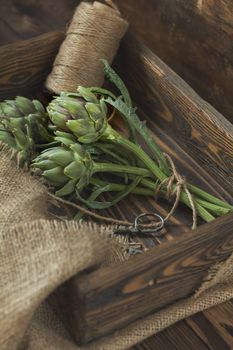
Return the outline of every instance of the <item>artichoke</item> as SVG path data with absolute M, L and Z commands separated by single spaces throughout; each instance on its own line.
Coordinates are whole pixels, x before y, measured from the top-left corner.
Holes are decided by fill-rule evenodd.
M 62 142 L 62 145 L 45 150 L 33 160 L 32 167 L 35 174 L 43 176 L 50 185 L 58 189 L 55 195 L 61 196 L 65 196 L 70 194 L 76 190 L 79 191 L 89 184 L 89 182 L 93 169 L 93 162 L 90 155 L 81 144 L 74 142 L 71 135 L 64 133 L 59 133 L 55 140 Z
M 107 115 L 108 110 L 103 98 L 98 99 L 95 94 L 91 92 L 89 88 L 79 87 L 78 89 L 78 93 L 62 93 L 51 102 L 47 108 L 48 114 L 53 124 L 60 130 L 71 132 L 75 135 L 80 143 L 92 143 L 97 141 L 103 134 L 108 126 Z
M 18 160 L 19 166 L 29 162 L 36 152 L 37 144 L 47 143 L 52 141 L 53 137 L 47 129 L 48 119 L 47 114 L 42 104 L 37 100 L 32 101 L 24 97 L 19 96 L 14 100 L 7 100 L 4 102 L 0 103 L 0 140 L 16 150 L 18 153 Z
M 35 175 L 43 176 L 49 184 L 57 189 L 56 195 L 61 196 L 66 196 L 76 191 L 78 193 L 86 187 L 90 182 L 91 177 L 96 173 L 110 172 L 111 173 L 132 174 L 142 176 L 142 177 L 152 175 L 147 169 L 121 164 L 95 162 L 91 155 L 92 151 L 89 146 L 78 143 L 74 135 L 66 132 L 56 131 L 55 134 L 54 140 L 60 144 L 59 146 L 53 147 L 43 151 L 35 158 L 32 164 L 32 169 Z

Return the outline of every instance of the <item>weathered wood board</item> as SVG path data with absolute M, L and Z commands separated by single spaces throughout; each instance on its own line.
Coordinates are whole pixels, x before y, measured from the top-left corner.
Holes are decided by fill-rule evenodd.
M 201 226 L 191 235 L 183 233 L 191 222 L 190 212 L 180 206 L 165 231 L 161 241 L 170 240 L 170 241 L 121 265 L 96 271 L 88 275 L 73 279 L 67 288 L 73 292 L 66 300 L 73 300 L 69 306 L 71 326 L 74 335 L 78 341 L 85 342 L 106 334 L 156 310 L 160 309 L 176 301 L 191 295 L 199 286 L 208 273 L 208 269 L 212 263 L 216 263 L 225 257 L 220 245 L 228 247 L 225 252 L 229 256 L 232 251 L 232 243 L 227 244 L 228 238 L 231 242 L 233 216 L 220 218 L 210 224 Z M 181 173 L 191 180 L 213 193 L 232 202 L 233 196 L 232 176 L 233 158 L 233 126 L 220 114 L 204 101 L 183 81 L 155 55 L 135 40 L 132 36 L 128 36 L 122 46 L 118 59 L 118 68 L 125 77 L 143 118 L 145 118 L 157 141 L 165 151 L 172 156 L 178 166 Z M 168 204 L 163 202 L 155 202 L 153 198 L 144 200 L 131 197 L 111 210 L 111 215 L 131 220 L 141 212 L 157 212 L 163 215 L 168 212 L 169 208 Z M 148 246 L 154 245 L 153 239 L 145 241 Z M 216 250 L 220 255 L 211 254 Z
M 232 67 L 233 58 L 232 47 L 233 22 L 232 15 L 232 2 L 228 0 L 221 0 L 217 2 L 210 0 L 203 1 L 193 0 L 188 1 L 149 0 L 127 1 L 119 0 L 118 2 L 124 13 L 131 22 L 131 26 L 157 54 L 177 72 L 203 97 L 210 102 L 231 121 L 233 107 L 231 94 L 233 90 Z M 232 318 L 233 308 L 231 302 L 224 304 L 187 319 L 149 339 L 141 345 L 137 345 L 135 349 L 184 349 L 232 349 L 233 345 L 232 326 Z M 73 0 L 46 1 L 38 0 L 11 0 L 0 3 L 0 40 L 1 44 L 12 43 L 21 39 L 26 39 L 45 32 L 49 30 L 60 29 L 64 30 L 72 15 L 73 10 L 79 1 Z M 160 128 L 155 135 L 161 146 L 168 145 L 163 149 L 172 153 L 179 168 L 187 173 L 188 178 L 194 178 L 199 183 L 201 178 L 207 178 L 200 183 L 214 192 L 220 191 L 224 197 L 228 197 L 228 190 L 216 185 L 216 181 L 208 186 L 209 180 L 208 174 L 195 161 L 191 161 L 187 152 L 181 149 L 183 145 L 177 143 L 178 139 L 174 142 L 169 135 L 164 135 Z M 7 83 L 10 76 L 14 76 L 14 65 L 19 64 L 21 53 L 15 60 L 10 61 L 13 66 L 10 71 L 3 75 L 3 81 L 7 90 L 13 94 L 24 93 L 33 98 L 36 88 L 33 72 L 44 74 L 44 80 L 56 51 L 46 52 L 42 48 L 42 57 L 50 56 L 48 65 L 46 59 L 40 62 L 40 67 L 33 67 L 31 76 L 19 75 L 16 86 Z M 173 228 L 181 223 L 178 212 L 171 222 L 171 226 L 166 236 L 168 240 L 182 232 L 187 232 L 187 224 L 191 224 L 189 216 L 184 226 L 180 226 L 178 232 Z M 214 154 L 219 154 L 220 163 L 217 171 L 224 176 L 226 167 L 229 163 L 229 157 L 223 163 L 222 152 L 210 145 L 208 152 L 208 160 L 212 151 L 211 163 L 215 159 Z M 132 209 L 131 215 L 136 214 L 143 207 L 149 209 L 153 207 L 151 201 L 142 203 L 137 207 L 134 200 L 130 198 L 129 202 Z M 164 215 L 169 208 L 159 204 L 155 208 Z M 122 208 L 118 207 L 111 215 L 123 217 Z M 159 119 L 160 126 L 170 124 L 161 118 L 162 112 Z M 151 109 L 161 105 L 158 97 Z M 141 116 L 149 119 L 150 115 L 141 111 Z M 2 98 L 6 96 L 3 86 L 1 90 Z M 155 244 L 149 238 L 146 243 L 150 245 Z M 186 141 L 191 134 L 188 127 Z M 57 36 L 53 50 L 58 45 Z M 188 166 L 185 171 L 183 159 Z M 144 8 L 142 17 L 140 7 Z M 195 137 L 190 143 L 195 143 Z M 146 102 L 147 109 L 150 102 Z M 198 143 L 200 138 L 196 134 Z M 24 60 L 25 67 L 28 61 Z M 38 87 L 42 83 L 40 79 Z M 24 89 L 21 89 L 21 81 Z

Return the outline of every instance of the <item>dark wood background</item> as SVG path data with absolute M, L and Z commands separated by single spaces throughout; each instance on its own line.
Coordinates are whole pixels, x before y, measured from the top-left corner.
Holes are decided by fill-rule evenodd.
M 233 85 L 233 4 L 233 0 L 146 0 L 116 0 L 116 2 L 139 36 L 143 38 L 150 48 L 183 78 L 205 99 L 232 121 L 233 117 L 232 89 Z M 75 7 L 79 2 L 78 0 L 9 0 L 0 2 L 0 43 L 5 44 L 32 37 L 50 30 L 63 29 L 69 22 Z
M 183 78 L 205 99 L 209 102 L 230 120 L 233 121 L 233 104 L 232 100 L 233 82 L 233 2 L 229 0 L 131 0 L 116 0 L 125 16 L 130 22 L 132 28 L 147 44 L 150 48 Z M 135 350 L 156 349 L 201 349 L 225 350 L 233 349 L 233 302 L 228 302 L 211 309 L 180 322 L 134 347 Z M 75 0 L 9 0 L 0 3 L 0 44 L 4 45 L 32 37 L 45 32 L 59 29 L 63 31 L 69 22 L 75 7 L 79 1 Z M 7 48 L 1 47 L 1 50 L 8 52 Z M 51 50 L 51 55 L 55 53 Z

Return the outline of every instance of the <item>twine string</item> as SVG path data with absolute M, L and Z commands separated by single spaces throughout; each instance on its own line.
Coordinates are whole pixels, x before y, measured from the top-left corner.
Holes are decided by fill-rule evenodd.
M 81 2 L 75 12 L 72 20 L 66 32 L 66 37 L 61 46 L 54 62 L 52 71 L 48 77 L 46 82 L 46 86 L 49 90 L 58 94 L 62 91 L 76 92 L 78 86 L 101 86 L 104 80 L 104 74 L 102 65 L 99 59 L 105 59 L 111 64 L 119 46 L 119 42 L 125 33 L 128 27 L 128 23 L 121 16 L 119 11 L 111 0 L 107 0 L 104 4 L 97 1 L 93 3 Z
M 172 172 L 172 174 L 168 177 L 162 181 L 156 189 L 156 196 L 158 196 L 162 188 L 166 188 L 166 195 L 169 200 L 175 196 L 175 200 L 172 207 L 170 211 L 164 219 L 164 221 L 167 221 L 174 213 L 179 203 L 182 190 L 185 192 L 188 198 L 192 211 L 192 229 L 194 230 L 197 226 L 197 215 L 195 203 L 191 193 L 190 192 L 187 186 L 185 178 L 181 175 L 179 174 L 172 159 L 168 154 L 164 153 L 165 156 L 169 162 Z
M 99 214 L 88 209 L 78 204 L 64 199 L 56 196 L 52 193 L 48 192 L 49 197 L 50 197 L 56 201 L 79 210 L 85 214 L 98 220 L 114 224 L 121 226 L 129 227 L 133 227 L 134 226 L 134 222 L 129 222 L 131 221 L 117 219 Z M 155 227 L 161 225 L 161 222 L 156 222 L 154 223 L 144 224 L 140 224 L 140 226 L 146 228 L 150 228 Z
M 56 196 L 50 192 L 48 192 L 48 195 L 55 200 L 61 203 L 72 207 L 79 210 L 85 214 L 94 218 L 98 220 L 124 226 L 132 226 L 133 224 L 133 223 L 126 220 L 120 220 L 102 215 L 98 214 L 95 212 L 91 211 L 84 207 L 75 203 Z

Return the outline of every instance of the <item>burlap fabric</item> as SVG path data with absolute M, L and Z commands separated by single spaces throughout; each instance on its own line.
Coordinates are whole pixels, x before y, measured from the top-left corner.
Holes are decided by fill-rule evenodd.
M 111 227 L 100 226 L 93 224 L 82 224 L 52 220 L 48 216 L 46 208 L 47 196 L 45 187 L 34 179 L 27 173 L 16 169 L 14 161 L 10 160 L 5 148 L 1 146 L 0 155 L 0 302 L 0 350 L 66 350 L 91 349 L 113 350 L 126 349 L 177 321 L 188 316 L 229 299 L 233 297 L 233 285 L 232 256 L 228 261 L 212 271 L 210 281 L 203 283 L 202 289 L 194 296 L 163 311 L 149 316 L 132 324 L 108 337 L 80 348 L 75 344 L 50 306 L 47 298 L 56 287 L 75 274 L 91 266 L 98 268 L 100 264 L 112 263 L 116 260 L 127 258 L 124 249 L 124 243 L 111 237 Z

